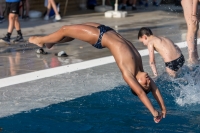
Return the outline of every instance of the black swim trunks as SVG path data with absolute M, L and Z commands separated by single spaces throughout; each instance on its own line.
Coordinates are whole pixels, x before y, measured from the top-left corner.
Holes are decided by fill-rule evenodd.
M 19 8 L 20 2 L 6 2 L 6 11 L 7 15 L 10 13 L 19 15 Z
M 113 29 L 109 27 L 104 25 L 101 25 L 97 27 L 100 31 L 99 37 L 97 43 L 93 45 L 95 47 L 99 49 L 100 49 L 104 48 L 101 43 L 102 38 L 104 33 L 106 33 L 108 31 L 113 30 Z
M 164 65 L 174 71 L 178 71 L 180 67 L 181 68 L 185 62 L 184 56 L 181 54 L 182 55 L 178 58 L 172 61 L 164 63 L 166 64 Z

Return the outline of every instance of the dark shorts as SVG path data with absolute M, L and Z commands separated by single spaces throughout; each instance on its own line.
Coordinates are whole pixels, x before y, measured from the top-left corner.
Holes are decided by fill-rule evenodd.
M 182 55 L 178 58 L 170 62 L 166 62 L 165 65 L 167 67 L 174 71 L 178 71 L 180 67 L 181 68 L 185 62 L 184 56 L 181 54 Z
M 100 31 L 99 37 L 97 43 L 93 45 L 95 47 L 99 49 L 100 49 L 104 48 L 101 43 L 102 38 L 104 33 L 106 33 L 108 31 L 113 30 L 113 29 L 109 27 L 104 25 L 101 25 L 97 27 Z
M 19 10 L 20 2 L 6 2 L 6 10 L 7 14 L 11 13 L 19 15 Z

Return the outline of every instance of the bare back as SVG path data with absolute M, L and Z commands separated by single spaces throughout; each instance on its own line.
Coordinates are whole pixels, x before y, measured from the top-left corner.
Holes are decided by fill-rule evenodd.
M 154 36 L 154 39 L 149 43 L 152 43 L 154 48 L 162 57 L 165 62 L 169 62 L 176 59 L 180 57 L 181 53 L 181 52 L 178 46 L 177 46 L 169 39 L 162 37 L 160 37 Z

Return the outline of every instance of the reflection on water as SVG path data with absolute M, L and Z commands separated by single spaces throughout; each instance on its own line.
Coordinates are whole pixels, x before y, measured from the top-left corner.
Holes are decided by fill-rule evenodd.
M 8 56 L 8 58 L 10 66 L 10 75 L 12 76 L 17 75 L 17 70 L 19 70 L 20 61 L 21 55 L 19 52 L 16 52 L 15 57 L 11 56 L 12 55 Z
M 42 59 L 42 61 L 44 64 L 45 68 L 52 68 L 64 65 L 67 65 L 75 63 L 81 62 L 84 60 L 78 59 L 72 56 L 64 57 L 60 57 L 54 56 L 50 58 L 44 58 L 44 56 L 42 56 L 38 54 L 37 53 L 37 57 L 40 59 Z
M 35 60 L 22 58 L 24 56 L 22 52 L 19 52 L 14 50 L 14 52 L 13 50 L 11 55 L 10 53 L 7 57 L 6 55 L 5 61 L 6 63 L 7 61 L 9 65 L 5 67 L 7 69 L 1 70 L 1 76 L 3 75 L 10 76 L 14 76 L 19 74 L 23 74 L 25 72 L 29 71 L 31 72 L 38 69 L 39 67 L 39 70 L 51 68 L 57 67 L 65 65 L 76 63 L 84 61 L 73 56 L 64 57 L 60 57 L 49 55 L 44 55 L 36 54 L 36 55 L 39 60 Z
M 160 89 L 164 89 L 168 92 L 173 96 L 175 101 L 178 105 L 183 106 L 193 105 L 200 104 L 200 79 L 200 66 L 196 66 L 191 69 L 191 68 L 187 66 L 183 66 L 182 70 L 181 70 L 176 79 L 171 78 L 166 74 L 165 73 L 158 77 L 156 81 L 156 82 Z

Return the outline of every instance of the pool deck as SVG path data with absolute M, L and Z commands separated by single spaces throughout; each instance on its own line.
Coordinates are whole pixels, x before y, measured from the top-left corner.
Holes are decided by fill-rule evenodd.
M 26 40 L 31 36 L 36 35 L 45 35 L 53 32 L 59 29 L 61 26 L 71 24 L 77 24 L 87 22 L 95 22 L 107 25 L 113 28 L 118 32 L 124 37 L 133 43 L 134 46 L 139 50 L 147 49 L 137 39 L 138 30 L 142 27 L 146 26 L 151 28 L 154 34 L 157 35 L 168 37 L 176 43 L 185 41 L 186 31 L 186 26 L 181 7 L 176 7 L 173 5 L 161 5 L 160 7 L 156 7 L 150 6 L 147 8 L 141 7 L 136 11 L 128 11 L 128 16 L 125 18 L 105 18 L 103 13 L 91 13 L 76 15 L 70 15 L 63 17 L 62 21 L 59 22 L 45 21 L 42 19 L 31 19 L 27 21 L 20 20 L 23 35 Z M 0 44 L 0 77 L 1 79 L 17 75 L 26 74 L 31 72 L 35 72 L 41 70 L 67 65 L 99 58 L 103 57 L 112 56 L 108 49 L 101 49 L 103 50 L 96 49 L 88 44 L 77 40 L 64 44 L 59 44 L 50 49 L 51 50 L 45 49 L 49 54 L 45 55 L 38 55 L 35 51 L 38 47 L 31 44 L 26 47 L 23 46 L 23 44 L 18 44 L 7 46 Z M 0 36 L 4 36 L 6 33 L 8 24 L 6 20 L 4 23 L 0 24 Z M 65 58 L 57 58 L 54 54 L 60 51 L 64 51 L 70 56 Z M 143 58 L 144 66 L 148 66 L 148 58 Z M 12 37 L 16 37 L 16 32 L 14 29 Z

